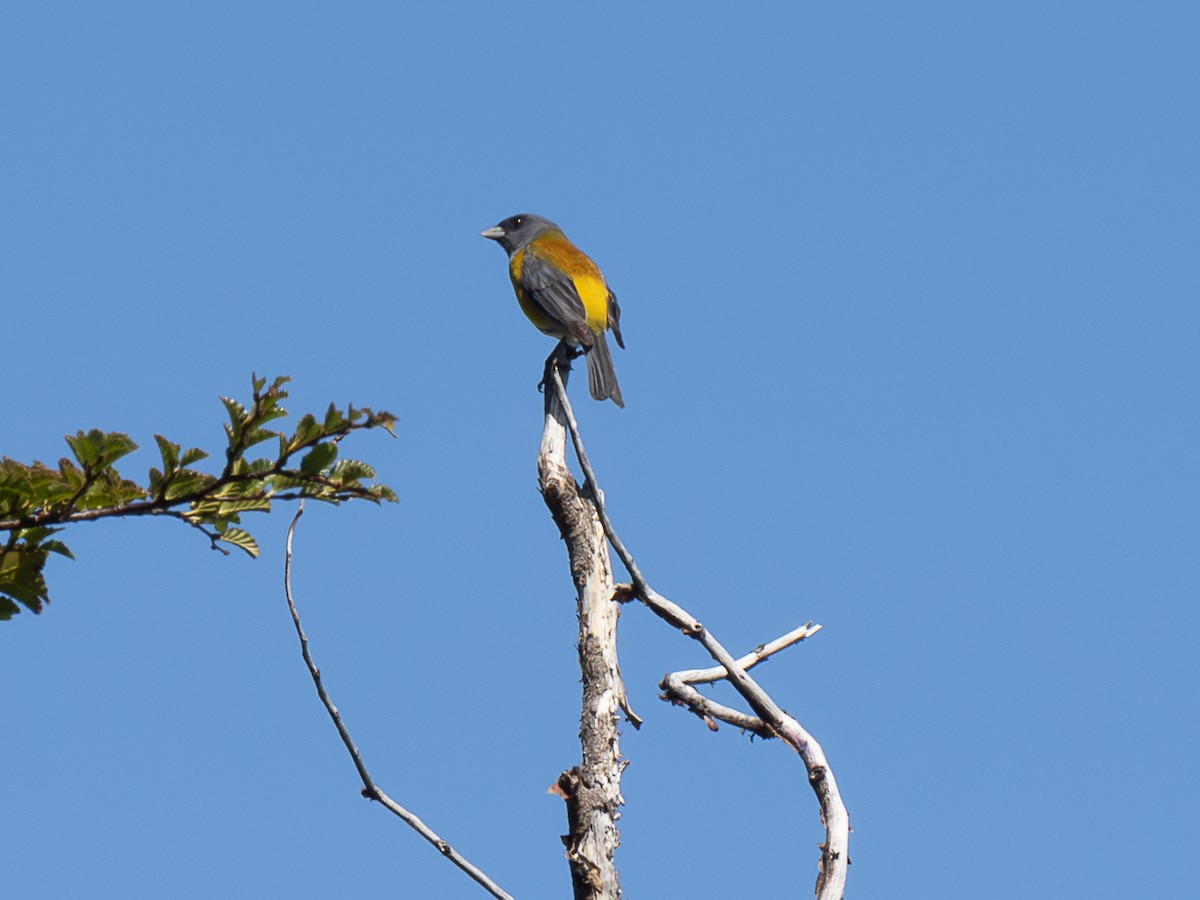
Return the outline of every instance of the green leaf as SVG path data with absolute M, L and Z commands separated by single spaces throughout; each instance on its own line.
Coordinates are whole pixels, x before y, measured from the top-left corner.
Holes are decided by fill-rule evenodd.
M 8 596 L 22 604 L 35 613 L 41 613 L 44 603 L 49 602 L 48 593 L 41 573 L 48 553 L 42 549 L 19 548 L 15 550 L 0 552 L 0 593 Z
M 261 424 L 288 416 L 287 410 L 272 400 L 269 405 L 265 406 L 254 418 L 254 421 Z
M 301 459 L 300 472 L 305 475 L 317 475 L 335 460 L 338 452 L 336 444 L 329 442 L 316 445 Z
M 155 434 L 154 436 L 159 448 L 162 459 L 164 472 L 168 473 L 179 467 L 179 455 L 180 449 L 179 445 L 170 441 L 160 434 Z
M 230 421 L 225 427 L 230 448 L 236 447 L 240 443 L 242 433 L 247 416 L 245 408 L 234 399 L 227 397 L 221 397 L 221 401 L 224 405 Z
M 220 536 L 220 540 L 234 545 L 240 548 L 252 557 L 258 557 L 259 553 L 259 549 L 257 543 L 249 533 L 242 529 L 230 527 L 225 529 Z
M 324 421 L 324 429 L 328 432 L 332 432 L 336 431 L 342 427 L 345 420 L 343 415 L 335 404 L 331 403 L 327 409 Z
M 378 413 L 374 413 L 368 408 L 364 408 L 367 418 L 366 426 L 370 428 L 381 427 L 393 437 L 397 437 L 394 429 L 398 418 L 392 414 L 385 411 Z
M 377 476 L 375 469 L 363 462 L 351 459 L 341 459 L 330 470 L 329 477 L 333 480 L 344 483 L 356 483 L 364 479 L 373 479 Z
M 0 462 L 0 491 L 10 492 L 21 495 L 27 494 L 31 489 L 31 468 L 5 456 Z
M 269 477 L 267 482 L 267 486 L 271 493 L 277 493 L 288 489 L 302 487 L 309 483 L 305 477 L 281 474 Z
M 71 475 L 75 479 L 75 483 L 70 483 L 62 477 L 61 471 L 52 469 L 37 461 L 29 470 L 29 490 L 26 496 L 31 506 L 36 507 L 49 508 L 60 502 L 73 496 L 83 484 L 83 474 L 70 460 L 64 460 Z
M 146 490 L 132 481 L 121 479 L 114 469 L 105 469 L 79 498 L 74 507 L 81 509 L 94 509 L 119 506 L 134 500 L 145 499 Z
M 104 435 L 102 450 L 102 454 L 105 464 L 110 466 L 117 460 L 138 449 L 138 445 L 126 434 L 115 432 L 111 432 Z
M 166 499 L 174 499 L 198 492 L 216 480 L 214 476 L 187 469 L 181 469 L 166 492 Z
M 300 419 L 288 449 L 295 450 L 307 444 L 322 435 L 322 429 L 312 414 L 306 414 Z
M 198 448 L 191 448 L 183 452 L 179 462 L 180 467 L 186 467 L 206 458 L 210 455 L 203 450 Z
M 31 547 L 38 544 L 46 538 L 63 530 L 61 527 L 54 528 L 42 526 L 21 529 L 18 533 L 18 538 Z
M 99 459 L 103 448 L 103 433 L 95 428 L 86 434 L 81 430 L 74 436 L 64 436 L 76 460 L 84 470 L 90 470 Z
M 80 466 L 86 471 L 97 469 L 110 468 L 115 461 L 137 449 L 137 445 L 127 435 L 116 432 L 104 433 L 97 429 L 92 429 L 86 433 L 81 430 L 74 436 L 64 436 Z
M 248 448 L 267 440 L 278 436 L 278 433 L 262 428 L 255 428 L 244 435 L 244 446 Z
M 240 425 L 245 419 L 247 415 L 244 407 L 235 399 L 223 396 L 220 399 L 226 410 L 232 425 Z
M 70 460 L 62 457 L 59 461 L 59 473 L 64 483 L 74 490 L 77 490 L 83 486 L 85 479 L 83 472 Z
M 254 459 L 249 465 L 248 470 L 252 474 L 264 475 L 275 466 L 275 461 L 264 458 Z
M 43 541 L 40 546 L 47 551 L 61 555 L 73 560 L 76 558 L 66 544 L 58 540 Z
M 187 518 L 192 519 L 210 520 L 214 518 L 225 518 L 237 513 L 245 511 L 269 511 L 271 505 L 269 500 L 265 498 L 248 498 L 242 499 L 222 500 L 218 499 L 201 501 L 193 504 L 189 512 L 185 514 Z
M 271 503 L 269 499 L 261 497 L 250 498 L 221 501 L 218 515 L 224 516 L 245 511 L 270 511 Z
M 241 479 L 224 484 L 210 493 L 207 499 L 233 499 L 237 498 L 263 496 L 266 489 L 264 480 L 256 478 Z

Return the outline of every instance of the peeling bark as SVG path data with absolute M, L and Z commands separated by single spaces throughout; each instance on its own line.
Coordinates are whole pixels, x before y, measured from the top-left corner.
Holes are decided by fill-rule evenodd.
M 538 460 L 539 489 L 567 547 L 571 578 L 577 589 L 578 648 L 583 687 L 580 727 L 582 763 L 561 774 L 551 790 L 566 801 L 569 833 L 563 837 L 576 900 L 619 900 L 621 891 L 614 858 L 619 839 L 616 823 L 623 800 L 620 793 L 621 764 L 617 724 L 623 696 L 616 652 L 616 627 L 620 608 L 614 597 L 612 570 L 604 531 L 593 503 L 583 495 L 565 463 L 565 421 L 552 389 L 546 389 L 546 420 Z

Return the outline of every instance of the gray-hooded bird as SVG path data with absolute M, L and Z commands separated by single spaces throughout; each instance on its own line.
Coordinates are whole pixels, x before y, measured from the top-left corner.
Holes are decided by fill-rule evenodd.
M 624 406 L 604 332 L 611 329 L 618 346 L 625 348 L 619 327 L 620 309 L 616 297 L 608 287 L 597 265 L 572 243 L 555 223 L 536 215 L 519 213 L 480 233 L 483 237 L 497 241 L 509 255 L 509 273 L 521 310 L 539 330 L 570 345 L 580 347 L 585 355 L 590 395 L 597 400 L 611 399 L 619 408 Z

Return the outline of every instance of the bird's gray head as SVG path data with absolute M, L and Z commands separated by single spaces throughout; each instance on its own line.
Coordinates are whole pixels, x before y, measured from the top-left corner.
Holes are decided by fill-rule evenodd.
M 539 236 L 550 230 L 559 230 L 556 224 L 542 217 L 532 214 L 524 213 L 508 217 L 493 227 L 481 232 L 481 236 L 497 241 L 510 255 L 520 249 Z

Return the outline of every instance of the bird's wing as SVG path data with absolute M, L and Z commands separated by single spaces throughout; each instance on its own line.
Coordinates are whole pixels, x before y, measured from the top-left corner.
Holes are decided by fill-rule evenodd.
M 612 331 L 618 346 L 624 349 L 623 339 L 619 328 L 620 308 L 616 295 L 609 289 L 607 300 L 607 322 L 608 326 Z
M 587 325 L 587 315 L 579 292 L 571 278 L 553 262 L 543 257 L 536 246 L 530 246 L 525 249 L 521 262 L 520 275 L 521 285 L 528 297 L 548 319 L 563 325 L 568 335 L 577 340 L 583 339 L 587 344 L 591 343 L 591 335 Z

